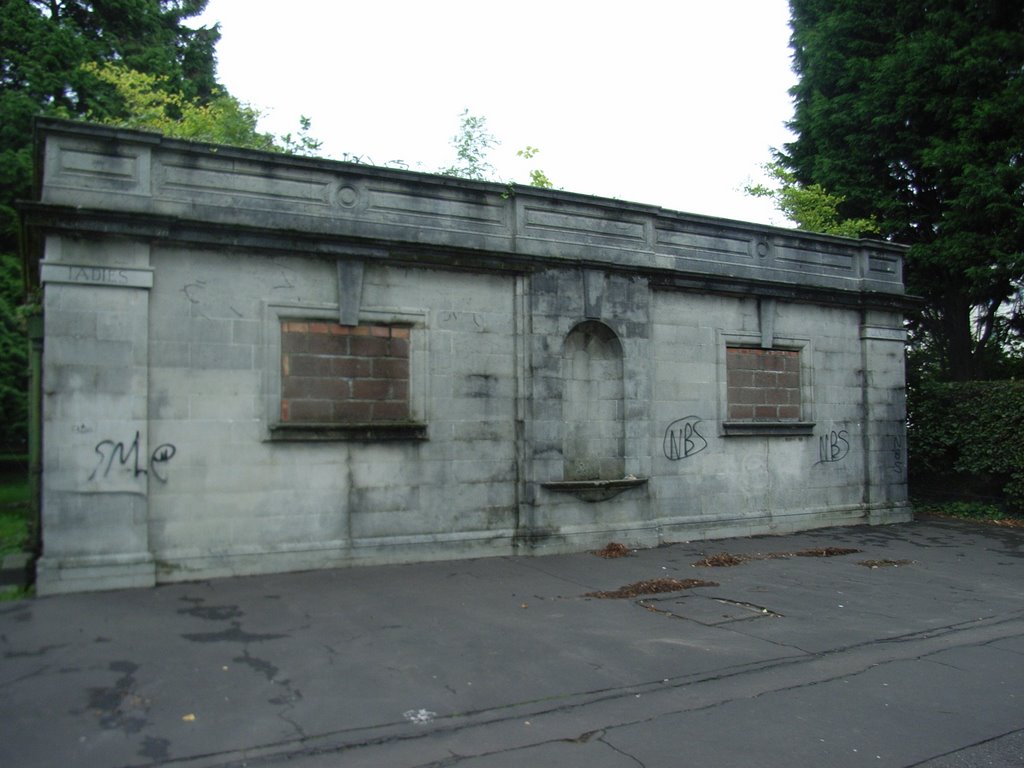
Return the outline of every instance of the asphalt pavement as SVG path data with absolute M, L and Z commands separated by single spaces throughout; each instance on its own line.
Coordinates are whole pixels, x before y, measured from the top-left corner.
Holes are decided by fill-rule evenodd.
M 592 554 L 480 559 L 215 580 L 139 590 L 51 597 L 0 604 L 0 765 L 12 768 L 166 766 L 186 768 L 384 766 L 654 768 L 658 766 L 926 766 L 930 768 L 1024 766 L 1024 529 L 931 520 L 891 526 L 834 528 L 786 536 L 683 542 L 609 559 Z M 674 591 L 643 594 L 658 585 Z

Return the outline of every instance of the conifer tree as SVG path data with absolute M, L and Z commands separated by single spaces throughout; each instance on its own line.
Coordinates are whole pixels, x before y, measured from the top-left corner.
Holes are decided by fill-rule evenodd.
M 791 0 L 794 66 L 800 80 L 794 88 L 795 116 L 790 126 L 798 136 L 777 157 L 801 185 L 816 185 L 842 200 L 838 211 L 844 219 L 875 220 L 883 237 L 909 245 L 906 276 L 909 290 L 927 300 L 924 311 L 916 318 L 918 334 L 936 351 L 936 369 L 942 377 L 960 380 L 992 376 L 994 352 L 1024 325 L 1016 299 L 1024 282 L 1024 70 L 1024 5 L 1006 0 L 843 0 Z

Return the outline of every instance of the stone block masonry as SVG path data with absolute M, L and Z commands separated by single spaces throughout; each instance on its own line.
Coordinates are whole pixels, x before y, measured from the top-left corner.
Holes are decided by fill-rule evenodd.
M 42 505 L 43 555 L 36 567 L 40 594 L 151 585 L 160 582 L 373 563 L 596 550 L 613 540 L 639 547 L 677 540 L 906 519 L 902 251 L 885 243 L 842 239 L 679 213 L 621 201 L 198 144 L 79 123 L 45 120 L 38 123 L 39 198 L 22 206 L 28 273 L 43 291 Z

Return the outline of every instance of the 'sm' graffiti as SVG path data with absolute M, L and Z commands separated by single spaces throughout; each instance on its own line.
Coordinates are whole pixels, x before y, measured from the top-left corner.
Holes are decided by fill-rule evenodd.
M 87 480 L 92 481 L 98 478 L 106 478 L 115 467 L 129 471 L 133 478 L 150 473 L 161 482 L 167 483 L 167 477 L 162 472 L 162 467 L 172 460 L 176 453 L 176 446 L 168 443 L 157 446 L 150 455 L 147 465 L 140 460 L 140 432 L 137 431 L 132 442 L 128 444 L 107 439 L 100 442 L 93 448 L 99 460 Z

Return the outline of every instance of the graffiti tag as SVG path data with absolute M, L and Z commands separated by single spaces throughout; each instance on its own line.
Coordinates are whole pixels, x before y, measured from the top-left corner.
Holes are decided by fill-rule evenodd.
M 850 451 L 849 435 L 847 430 L 833 430 L 819 437 L 819 460 L 816 464 L 832 463 L 839 462 L 845 459 Z
M 676 461 L 686 459 L 700 453 L 708 447 L 708 442 L 701 434 L 699 430 L 703 420 L 696 416 L 688 416 L 671 423 L 666 430 L 663 442 L 663 453 L 669 460 Z
M 140 458 L 140 432 L 136 431 L 133 442 L 129 444 L 108 439 L 100 441 L 93 449 L 99 459 L 88 479 L 107 478 L 113 469 L 123 469 L 131 473 L 132 477 L 151 474 L 161 482 L 166 483 L 167 477 L 162 468 L 174 458 L 177 449 L 173 444 L 167 443 L 157 446 L 151 453 L 147 463 Z
M 896 474 L 901 474 L 904 470 L 903 447 L 903 441 L 901 437 L 897 435 L 889 435 L 890 449 L 890 457 L 891 463 L 890 467 Z

